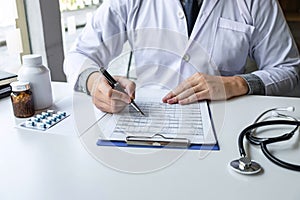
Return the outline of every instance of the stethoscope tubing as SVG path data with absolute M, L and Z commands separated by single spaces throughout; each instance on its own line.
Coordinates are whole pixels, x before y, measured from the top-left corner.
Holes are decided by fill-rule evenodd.
M 276 142 L 283 141 L 287 140 L 291 138 L 294 132 L 294 131 L 291 132 L 277 137 L 266 139 L 267 138 L 262 138 L 262 141 L 256 140 L 251 140 L 251 131 L 257 128 L 266 126 L 275 125 L 292 125 L 296 126 L 295 131 L 300 125 L 300 121 L 284 120 L 272 120 L 268 121 L 264 121 L 255 123 L 250 125 L 243 130 L 240 134 L 238 139 L 238 143 L 239 151 L 241 156 L 245 158 L 246 154 L 243 143 L 244 139 L 245 136 L 248 135 L 247 138 L 250 138 L 250 143 L 258 145 L 264 143 L 266 147 L 267 144 Z M 266 151 L 271 155 L 268 150 Z M 270 156 L 273 157 L 275 156 Z
M 291 163 L 288 163 L 284 161 L 277 158 L 270 153 L 267 147 L 267 143 L 266 142 L 262 142 L 260 146 L 261 146 L 261 149 L 263 153 L 269 160 L 275 164 L 284 168 L 296 171 L 300 171 L 300 165 L 296 165 Z
M 286 162 L 274 156 L 268 149 L 268 144 L 285 141 L 291 139 L 296 132 L 300 126 L 300 121 L 293 117 L 285 114 L 278 113 L 278 111 L 294 111 L 294 107 L 288 107 L 284 108 L 273 108 L 266 111 L 259 115 L 254 122 L 254 123 L 245 128 L 238 136 L 238 146 L 241 158 L 232 161 L 230 164 L 233 170 L 243 174 L 253 174 L 257 173 L 261 171 L 261 166 L 256 162 L 251 160 L 249 156 L 247 156 L 244 146 L 244 138 L 246 137 L 247 141 L 251 144 L 260 146 L 263 153 L 266 157 L 268 159 L 275 164 L 281 167 L 292 170 L 296 171 L 300 171 L 300 165 L 294 165 L 296 164 Z M 256 132 L 257 128 L 268 126 L 272 125 L 285 125 L 294 126 L 294 128 L 288 132 L 278 136 L 270 137 L 257 137 Z M 284 118 L 286 120 L 266 120 L 273 117 Z M 272 111 L 276 111 L 270 116 L 265 117 L 263 121 L 262 119 L 267 113 Z

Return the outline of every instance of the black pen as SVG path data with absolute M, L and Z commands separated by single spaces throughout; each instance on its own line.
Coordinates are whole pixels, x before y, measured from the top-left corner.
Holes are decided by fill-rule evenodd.
M 122 86 L 107 72 L 103 66 L 102 68 L 101 66 L 100 71 L 106 79 L 111 87 L 114 89 L 124 93 L 127 94 Z M 144 116 L 146 115 L 142 112 L 142 111 L 136 104 L 132 98 L 130 103 L 133 107 L 133 108 Z

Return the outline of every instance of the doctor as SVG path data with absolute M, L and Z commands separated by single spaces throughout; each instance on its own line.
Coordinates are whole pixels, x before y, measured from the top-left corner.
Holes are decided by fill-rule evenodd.
M 299 83 L 299 70 L 300 60 L 298 51 L 281 10 L 276 0 L 202 0 L 195 0 L 196 4 L 191 7 L 197 11 L 196 17 L 190 16 L 186 7 L 188 0 L 105 0 L 80 35 L 74 47 L 67 56 L 64 65 L 64 70 L 69 82 L 74 83 L 74 89 L 92 95 L 94 104 L 102 111 L 114 113 L 120 111 L 134 98 L 135 84 L 131 81 L 123 77 L 115 77 L 126 90 L 128 95 L 112 89 L 104 78 L 98 73 L 99 66 L 108 66 L 110 62 L 122 52 L 123 45 L 127 40 L 133 50 L 138 80 L 141 79 L 145 82 L 156 82 L 172 90 L 162 98 L 163 102 L 186 104 L 205 99 L 214 100 L 228 99 L 234 97 L 249 94 L 272 95 L 280 95 L 292 90 Z M 244 75 L 246 61 L 248 57 L 254 60 L 258 66 L 258 70 Z

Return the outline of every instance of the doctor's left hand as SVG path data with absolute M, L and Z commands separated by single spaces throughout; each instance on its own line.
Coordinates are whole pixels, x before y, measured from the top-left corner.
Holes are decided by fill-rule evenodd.
M 183 104 L 187 104 L 195 102 L 201 100 L 224 100 L 232 98 L 232 97 L 244 95 L 248 93 L 248 86 L 245 80 L 238 76 L 225 77 L 223 76 L 213 76 L 201 73 L 196 73 L 190 77 L 177 86 L 174 90 L 170 92 L 162 99 L 164 103 L 174 104 L 175 103 Z

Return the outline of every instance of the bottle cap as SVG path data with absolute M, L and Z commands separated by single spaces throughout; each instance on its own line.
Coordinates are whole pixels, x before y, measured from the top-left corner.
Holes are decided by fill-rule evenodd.
M 42 59 L 41 55 L 35 54 L 32 54 L 28 55 L 24 55 L 22 58 L 24 67 L 25 66 L 38 66 L 42 65 Z
M 30 83 L 28 82 L 19 81 L 15 81 L 16 82 L 12 82 L 10 85 L 12 89 L 13 92 L 18 92 L 25 91 L 30 89 Z

